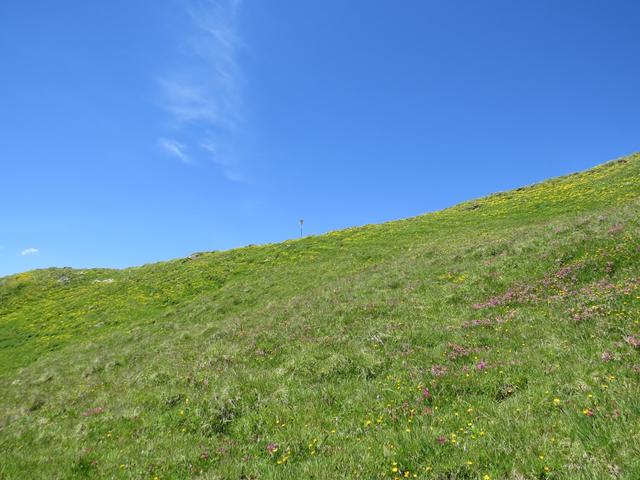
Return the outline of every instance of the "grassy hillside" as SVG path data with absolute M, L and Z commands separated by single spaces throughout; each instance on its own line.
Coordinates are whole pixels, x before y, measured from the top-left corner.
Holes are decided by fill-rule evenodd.
M 474 479 L 639 479 L 640 471 L 640 155 L 633 155 L 581 173 L 469 202 L 442 211 L 397 222 L 349 229 L 279 244 L 249 247 L 123 270 L 47 269 L 0 278 L 0 478 L 296 479 L 393 478 Z

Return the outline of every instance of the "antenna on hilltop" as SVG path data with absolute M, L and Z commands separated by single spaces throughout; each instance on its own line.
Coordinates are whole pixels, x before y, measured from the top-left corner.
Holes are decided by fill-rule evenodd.
M 303 235 L 303 229 L 304 219 L 300 219 L 299 221 L 300 227 L 300 237 L 304 236 Z

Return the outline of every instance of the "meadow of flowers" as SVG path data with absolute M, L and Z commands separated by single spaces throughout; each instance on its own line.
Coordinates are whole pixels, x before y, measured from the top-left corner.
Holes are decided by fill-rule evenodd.
M 272 245 L 254 246 L 122 270 L 51 269 L 29 272 L 0 279 L 0 478 L 294 479 L 321 478 L 402 479 L 640 479 L 640 155 L 633 155 L 583 172 L 458 205 L 446 210 L 396 222 L 359 227 Z

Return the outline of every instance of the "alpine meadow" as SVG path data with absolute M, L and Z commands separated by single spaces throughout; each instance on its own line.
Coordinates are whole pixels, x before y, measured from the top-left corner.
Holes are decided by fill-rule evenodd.
M 578 173 L 456 205 L 447 209 L 399 221 L 354 228 L 272 244 L 193 254 L 186 258 L 119 270 L 55 268 L 30 271 L 0 278 L 0 479 L 401 479 L 640 479 L 640 154 L 633 154 Z

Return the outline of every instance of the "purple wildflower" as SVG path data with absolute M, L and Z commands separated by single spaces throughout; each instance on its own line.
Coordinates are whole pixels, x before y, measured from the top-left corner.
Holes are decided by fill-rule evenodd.
M 613 226 L 608 230 L 609 235 L 610 234 L 616 234 L 621 232 L 624 228 L 622 225 L 618 224 Z
M 630 335 L 625 338 L 625 339 L 628 344 L 635 348 L 640 348 L 640 338 L 639 338 L 634 335 Z
M 101 407 L 97 407 L 86 411 L 81 414 L 83 416 L 90 416 L 102 413 L 104 412 L 104 409 Z
M 433 365 L 431 368 L 431 374 L 436 377 L 440 377 L 445 375 L 448 373 L 448 369 L 446 366 L 438 365 Z

